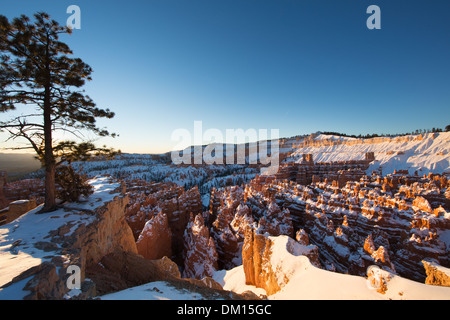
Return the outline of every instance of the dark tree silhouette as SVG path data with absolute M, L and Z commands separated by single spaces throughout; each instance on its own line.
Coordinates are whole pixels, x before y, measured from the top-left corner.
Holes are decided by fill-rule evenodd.
M 71 29 L 61 26 L 46 13 L 36 13 L 32 22 L 29 17 L 23 15 L 10 21 L 0 14 L 0 112 L 19 109 L 29 111 L 31 104 L 33 110 L 24 115 L 17 116 L 7 121 L 0 121 L 0 130 L 9 132 L 9 139 L 24 138 L 28 142 L 29 148 L 35 151 L 45 167 L 45 204 L 42 212 L 53 211 L 56 207 L 55 173 L 56 163 L 56 157 L 54 151 L 53 133 L 59 130 L 70 132 L 79 137 L 81 130 L 89 130 L 100 136 L 116 136 L 105 129 L 97 127 L 96 118 L 113 118 L 115 114 L 108 109 L 97 108 L 93 100 L 80 89 L 91 76 L 92 71 L 91 67 L 78 58 L 70 57 L 73 53 L 67 44 L 59 41 L 59 36 L 63 34 L 71 34 Z

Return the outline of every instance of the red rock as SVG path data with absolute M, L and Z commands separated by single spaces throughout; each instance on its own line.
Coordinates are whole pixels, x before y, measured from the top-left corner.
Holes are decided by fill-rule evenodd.
M 270 261 L 271 249 L 272 244 L 269 238 L 263 235 L 259 234 L 253 229 L 249 228 L 247 230 L 242 252 L 243 267 L 247 285 L 253 285 L 259 288 L 262 288 L 266 290 L 267 295 L 273 294 L 279 291 L 280 287 L 278 284 L 276 276 L 273 271 Z
M 172 239 L 172 234 L 168 222 L 167 215 L 160 211 L 157 215 L 147 222 L 136 243 L 138 253 L 148 260 L 155 260 L 160 259 L 166 256 L 170 258 L 172 255 L 171 243 Z
M 427 277 L 425 283 L 429 285 L 434 285 L 441 286 L 450 287 L 450 269 L 446 268 L 444 268 L 441 266 L 435 263 L 423 260 L 422 262 L 426 271 Z
M 126 213 L 127 221 L 133 231 L 135 238 L 138 239 L 148 221 L 161 212 L 165 215 L 171 235 L 170 240 L 165 229 L 164 236 L 164 246 L 160 251 L 169 254 L 169 250 L 165 247 L 169 244 L 171 247 L 171 258 L 179 265 L 183 265 L 183 260 L 182 256 L 184 248 L 184 242 L 183 237 L 189 218 L 190 213 L 198 214 L 202 212 L 202 203 L 200 194 L 197 186 L 185 192 L 182 187 L 170 182 L 158 183 L 151 183 L 139 181 L 129 181 L 128 188 L 131 200 Z M 149 250 L 144 248 L 147 244 L 141 244 L 142 250 L 149 257 L 155 256 Z M 149 243 L 153 243 L 156 239 L 152 239 Z
M 432 212 L 432 209 L 430 203 L 424 198 L 419 196 L 415 198 L 412 204 L 413 205 L 413 209 L 417 210 L 421 210 L 430 213 Z

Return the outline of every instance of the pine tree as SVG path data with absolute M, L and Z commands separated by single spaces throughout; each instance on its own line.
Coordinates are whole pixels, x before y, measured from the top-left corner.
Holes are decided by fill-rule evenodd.
M 109 110 L 97 108 L 93 100 L 80 89 L 87 81 L 91 80 L 92 68 L 78 58 L 70 57 L 73 53 L 67 44 L 59 41 L 59 36 L 63 34 L 71 34 L 71 29 L 61 26 L 46 13 L 36 13 L 32 22 L 28 16 L 23 15 L 10 21 L 4 16 L 0 15 L 0 112 L 15 110 L 19 108 L 29 110 L 26 106 L 30 105 L 34 107 L 34 111 L 27 114 L 18 116 L 6 121 L 0 121 L 0 130 L 9 132 L 9 139 L 25 138 L 29 146 L 25 147 L 35 151 L 45 166 L 45 204 L 42 212 L 53 211 L 56 207 L 55 173 L 56 159 L 53 148 L 53 133 L 59 130 L 66 131 L 78 136 L 79 130 L 89 130 L 100 136 L 114 136 L 105 129 L 97 128 L 96 119 L 100 117 L 109 118 L 114 117 L 114 113 Z

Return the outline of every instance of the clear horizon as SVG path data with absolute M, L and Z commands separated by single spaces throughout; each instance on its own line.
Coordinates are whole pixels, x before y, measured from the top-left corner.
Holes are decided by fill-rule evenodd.
M 120 149 L 125 153 L 166 153 L 178 143 L 170 140 L 172 133 L 179 128 L 193 132 L 195 121 L 202 121 L 205 130 L 213 128 L 225 133 L 226 129 L 279 129 L 282 138 L 322 131 L 334 131 L 352 135 L 405 133 L 420 129 L 445 128 L 450 118 L 450 21 L 448 17 L 450 2 L 446 1 L 321 1 L 183 1 L 130 1 L 126 4 L 96 1 L 26 1 L 3 4 L 0 13 L 11 19 L 22 14 L 30 15 L 43 10 L 64 26 L 69 15 L 65 10 L 73 3 L 81 8 L 81 29 L 61 38 L 73 50 L 74 54 L 93 68 L 92 80 L 84 88 L 100 108 L 109 108 L 117 114 L 113 120 L 100 120 L 99 125 L 119 134 L 118 138 L 102 138 L 96 143 Z M 381 8 L 381 30 L 368 30 L 366 8 L 374 4 Z M 0 134 L 1 147 L 11 146 L 5 134 Z M 0 120 L 8 119 L 13 113 L 0 113 Z M 16 139 L 16 144 L 25 143 Z M 95 137 L 87 134 L 86 139 Z

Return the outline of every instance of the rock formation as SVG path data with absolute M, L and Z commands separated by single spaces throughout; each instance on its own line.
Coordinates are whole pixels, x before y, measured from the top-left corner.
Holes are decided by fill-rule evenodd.
M 7 210 L 3 210 L 2 213 L 4 217 L 3 221 L 0 221 L 0 225 L 6 224 L 11 222 L 18 218 L 29 211 L 37 207 L 36 202 L 33 198 L 29 200 L 20 200 L 9 203 Z
M 353 181 L 358 180 L 363 177 L 370 164 L 373 160 L 371 154 L 366 155 L 366 160 L 353 160 L 325 163 L 314 163 L 312 154 L 303 154 L 303 158 L 301 162 L 297 163 L 293 162 L 288 162 L 281 165 L 278 172 L 275 176 L 277 180 L 286 180 L 295 182 L 302 185 L 308 185 L 312 183 L 322 182 L 326 180 L 335 182 L 338 187 L 342 187 L 349 181 Z
M 183 277 L 188 278 L 193 278 L 201 280 L 206 277 L 212 277 L 214 272 L 218 270 L 218 256 L 213 238 L 210 237 L 208 229 L 204 224 L 204 220 L 201 214 L 197 214 L 195 218 L 191 214 L 190 221 L 188 224 L 184 235 L 185 253 Z
M 302 244 L 287 236 L 280 236 L 284 248 L 274 248 L 274 243 L 272 239 L 277 239 L 266 234 L 260 234 L 257 229 L 249 228 L 247 230 L 242 252 L 243 266 L 247 285 L 253 285 L 266 291 L 267 295 L 271 295 L 281 290 L 290 280 L 290 278 L 294 272 L 295 266 L 287 265 L 283 265 L 283 259 L 279 257 L 286 252 L 295 256 L 306 256 L 313 265 L 320 268 L 321 266 L 318 259 L 318 247 L 311 245 L 305 245 L 305 233 L 298 234 L 303 238 Z
M 259 219 L 258 229 L 260 229 L 260 232 L 266 232 L 272 236 L 285 235 L 293 237 L 294 231 L 290 214 L 289 210 L 285 208 L 282 211 L 279 207 L 275 202 L 270 202 L 264 215 L 264 216 Z
M 148 260 L 156 260 L 165 257 L 172 257 L 172 246 L 171 248 L 172 234 L 168 222 L 167 216 L 161 210 L 156 216 L 147 221 L 136 243 L 138 253 Z
M 98 206 L 95 193 L 90 198 L 95 209 L 79 209 L 77 206 L 73 207 L 69 204 L 55 212 L 40 216 L 34 215 L 42 219 L 61 219 L 73 216 L 76 222 L 66 223 L 54 230 L 49 229 L 49 234 L 40 241 L 32 238 L 35 243 L 27 243 L 21 239 L 14 242 L 12 254 L 16 254 L 22 250 L 32 250 L 28 247 L 33 245 L 35 249 L 47 252 L 47 258 L 36 266 L 29 268 L 13 279 L 2 288 L 6 290 L 11 285 L 25 279 L 29 279 L 25 285 L 24 290 L 30 292 L 24 299 L 62 299 L 69 290 L 66 283 L 69 276 L 67 272 L 69 266 L 74 265 L 80 268 L 80 278 L 82 285 L 90 285 L 85 281 L 86 269 L 90 266 L 96 265 L 107 255 L 116 251 L 137 254 L 135 241 L 131 230 L 125 220 L 124 211 L 129 199 L 123 194 L 123 188 L 116 184 L 111 184 L 111 188 L 116 187 L 110 193 L 106 192 L 110 200 Z
M 444 268 L 441 266 L 435 263 L 428 261 L 422 261 L 422 262 L 425 268 L 427 276 L 425 283 L 431 285 L 443 286 L 450 287 L 450 269 L 446 268 Z
M 176 264 L 166 257 L 158 260 L 152 260 L 145 259 L 141 256 L 134 253 L 121 251 L 115 251 L 106 255 L 96 264 L 91 264 L 87 266 L 86 272 L 86 276 L 95 283 L 96 291 L 96 295 L 102 295 L 140 285 L 154 281 L 162 281 L 180 278 L 180 274 Z
M 262 198 L 255 198 L 249 197 L 246 189 L 239 186 L 234 186 L 217 190 L 212 194 L 211 201 L 211 206 L 209 214 L 209 220 L 212 221 L 211 232 L 216 244 L 217 249 L 219 256 L 219 268 L 230 269 L 241 264 L 242 258 L 241 253 L 247 227 L 255 223 L 260 233 L 267 233 L 273 236 L 283 235 L 294 236 L 294 232 L 292 220 L 289 210 L 284 208 L 280 208 L 270 197 Z
M 308 236 L 310 242 L 318 247 L 320 262 L 326 269 L 363 276 L 370 265 L 376 265 L 390 272 L 397 273 L 404 277 L 421 282 L 425 282 L 425 271 L 421 262 L 426 257 L 433 259 L 446 267 L 450 266 L 448 246 L 439 236 L 443 232 L 450 229 L 450 209 L 447 203 L 447 190 L 436 186 L 447 187 L 447 180 L 438 175 L 419 177 L 397 172 L 382 179 L 378 176 L 364 177 L 354 181 L 348 181 L 343 187 L 328 181 L 314 183 L 307 186 L 303 186 L 292 181 L 278 180 L 274 177 L 257 177 L 245 186 L 246 205 L 251 209 L 253 216 L 260 226 L 267 226 L 264 215 L 266 203 L 276 203 L 278 207 L 289 210 L 294 231 L 302 229 Z
M 187 191 L 173 183 L 149 183 L 142 181 L 136 181 L 127 181 L 127 188 L 130 199 L 130 203 L 126 209 L 126 218 L 129 225 L 133 231 L 135 238 L 139 244 L 138 246 L 145 256 L 150 258 L 161 257 L 170 253 L 169 257 L 175 261 L 178 265 L 183 265 L 184 233 L 188 223 L 190 214 L 197 214 L 202 213 L 202 203 L 200 194 L 198 188 L 195 187 Z M 154 223 L 164 227 L 162 229 L 150 226 Z M 153 253 L 149 252 L 157 248 L 162 251 Z M 150 237 L 149 229 L 156 234 Z M 159 215 L 162 215 L 153 222 L 150 222 Z M 164 226 L 167 220 L 168 226 Z M 168 246 L 172 247 L 169 252 Z
M 270 261 L 272 243 L 270 238 L 258 233 L 255 229 L 249 228 L 247 230 L 245 240 L 243 245 L 242 254 L 243 266 L 247 285 L 253 285 L 259 288 L 263 288 L 268 295 L 274 294 L 280 290 L 280 287 Z

